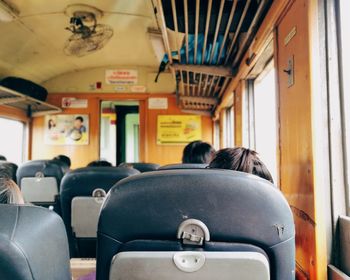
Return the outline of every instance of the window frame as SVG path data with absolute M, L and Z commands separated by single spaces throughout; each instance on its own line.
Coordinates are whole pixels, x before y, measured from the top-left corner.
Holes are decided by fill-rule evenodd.
M 232 105 L 224 110 L 226 111 L 225 115 L 226 121 L 225 120 L 226 130 L 226 147 L 232 148 L 235 147 L 235 129 L 234 110 L 234 106 Z
M 336 12 L 336 22 L 337 34 L 338 60 L 339 82 L 340 102 L 340 106 L 342 130 L 343 155 L 344 175 L 344 180 L 346 200 L 345 202 L 346 210 L 346 215 L 350 217 L 350 175 L 349 171 L 350 169 L 349 165 L 350 149 L 350 145 L 348 145 L 350 141 L 350 121 L 348 118 L 350 115 L 350 113 L 346 113 L 347 105 L 347 100 L 350 104 L 350 99 L 346 100 L 346 89 L 350 89 L 350 81 L 345 78 L 344 62 L 343 47 L 343 39 L 342 37 L 343 33 L 347 33 L 342 28 L 346 29 L 345 24 L 343 25 L 341 21 L 342 19 L 342 11 L 344 10 L 341 6 L 344 2 L 349 0 L 336 0 L 335 6 Z

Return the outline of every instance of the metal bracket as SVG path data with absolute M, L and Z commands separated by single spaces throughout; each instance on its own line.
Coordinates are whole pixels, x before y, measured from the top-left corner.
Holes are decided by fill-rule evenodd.
M 195 245 L 197 245 L 202 246 L 204 241 L 209 241 L 210 239 L 210 235 L 209 231 L 207 227 L 204 223 L 199 220 L 193 219 L 189 219 L 184 221 L 180 224 L 178 231 L 177 236 L 178 239 L 182 239 L 184 244 Z
M 284 69 L 283 72 L 285 72 L 288 76 L 288 82 L 287 84 L 288 88 L 294 85 L 294 55 L 288 58 L 288 60 L 287 69 Z

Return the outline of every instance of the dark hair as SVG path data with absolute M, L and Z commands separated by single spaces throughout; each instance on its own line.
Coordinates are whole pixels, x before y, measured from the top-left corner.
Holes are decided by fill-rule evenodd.
M 0 160 L 6 161 L 7 159 L 5 156 L 1 155 L 0 156 Z
M 95 160 L 97 161 L 93 161 L 88 164 L 87 167 L 110 167 L 113 165 L 109 162 L 104 160 Z
M 53 160 L 57 160 L 62 162 L 69 167 L 71 166 L 71 161 L 69 157 L 64 155 L 59 155 L 55 157 L 54 156 Z
M 220 150 L 216 153 L 213 159 L 209 164 L 209 168 L 214 168 L 229 169 L 249 173 L 256 175 L 269 181 L 273 184 L 273 180 L 271 175 L 264 163 L 259 159 L 257 152 L 252 150 L 241 147 L 234 148 L 228 148 Z
M 51 128 L 56 126 L 53 120 L 54 119 L 49 119 L 48 124 L 48 128 L 51 129 Z M 52 125 L 51 123 L 52 121 Z
M 78 116 L 74 119 L 76 120 L 80 120 L 81 122 L 85 122 L 84 121 L 83 117 L 79 116 Z
M 214 148 L 209 144 L 205 142 L 199 141 L 193 141 L 186 146 L 183 151 L 182 162 L 183 163 L 209 163 L 211 160 L 215 152 Z
M 24 200 L 19 188 L 16 183 L 12 180 L 10 174 L 7 173 L 6 170 L 0 170 L 0 204 L 23 204 Z

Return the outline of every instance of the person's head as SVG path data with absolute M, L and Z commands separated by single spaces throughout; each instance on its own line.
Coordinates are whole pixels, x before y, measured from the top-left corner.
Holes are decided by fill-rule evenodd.
M 199 141 L 194 141 L 186 145 L 186 146 L 183 151 L 182 162 L 183 163 L 209 163 L 211 160 L 215 152 L 214 148 L 209 144 L 205 142 Z
M 83 124 L 84 120 L 83 117 L 79 116 L 77 116 L 74 121 L 74 126 L 76 129 L 80 129 Z
M 66 165 L 68 166 L 66 167 L 70 168 L 71 164 L 71 161 L 69 157 L 64 155 L 59 155 L 55 157 L 54 156 L 53 160 L 57 160 L 62 162 Z
M 253 174 L 265 179 L 273 183 L 273 180 L 271 175 L 264 163 L 260 159 L 255 151 L 241 147 L 237 147 L 235 148 L 228 148 L 220 150 L 216 153 L 209 165 L 209 168 L 229 169 L 244 172 Z
M 124 162 L 122 164 L 121 162 L 118 166 L 118 167 L 127 168 L 133 168 L 133 164 Z
M 93 161 L 88 164 L 87 167 L 110 167 L 113 165 L 109 162 L 104 160 L 95 160 L 97 161 Z
M 4 161 L 8 160 L 7 159 L 5 156 L 1 155 L 0 156 L 0 160 Z
M 0 171 L 0 204 L 24 204 L 24 200 L 20 190 L 16 183 L 8 176 L 7 172 Z
M 53 119 L 49 119 L 48 124 L 48 128 L 51 129 L 51 128 L 56 126 L 56 125 Z

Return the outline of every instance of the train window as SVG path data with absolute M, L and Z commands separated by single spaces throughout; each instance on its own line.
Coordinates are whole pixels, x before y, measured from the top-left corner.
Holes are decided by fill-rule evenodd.
M 220 121 L 218 120 L 216 121 L 215 121 L 213 125 L 214 127 L 213 143 L 214 147 L 216 150 L 220 149 Z
M 275 182 L 277 182 L 277 133 L 277 123 L 276 100 L 276 93 L 275 72 L 273 66 L 273 61 L 271 61 L 261 74 L 254 80 L 253 88 L 254 100 L 254 125 L 255 147 L 261 158 L 268 167 Z
M 350 55 L 349 51 L 350 47 L 350 35 L 347 28 L 348 28 L 350 24 L 350 20 L 348 12 L 350 9 L 350 1 L 346 0 L 340 0 L 339 2 L 340 26 L 340 41 L 341 63 L 342 75 L 341 79 L 342 83 L 342 98 L 344 119 L 345 145 L 346 152 L 347 180 L 348 184 L 350 181 L 350 109 L 350 81 L 349 77 L 350 69 Z M 350 198 L 349 196 L 348 205 L 350 205 Z M 350 197 L 350 190 L 347 191 Z M 350 214 L 350 209 L 348 209 L 348 214 Z
M 101 116 L 100 123 L 101 121 L 100 142 L 100 158 L 107 160 L 114 165 L 118 165 L 124 162 L 139 162 L 139 103 L 136 101 L 103 101 L 101 104 Z
M 234 147 L 235 143 L 234 142 L 234 107 L 232 106 L 228 108 L 227 107 L 225 116 L 226 118 L 226 123 L 225 121 L 226 127 L 226 147 Z
M 25 136 L 25 132 L 24 134 L 25 127 L 24 123 L 19 121 L 4 118 L 0 118 L 0 126 L 2 130 L 0 140 L 0 154 L 6 157 L 8 161 L 15 163 L 18 165 L 22 163 L 24 159 L 25 149 L 24 150 Z
M 125 128 L 126 136 L 126 162 L 139 162 L 139 114 L 132 113 L 134 114 L 127 114 L 126 117 L 125 121 L 126 129 Z

